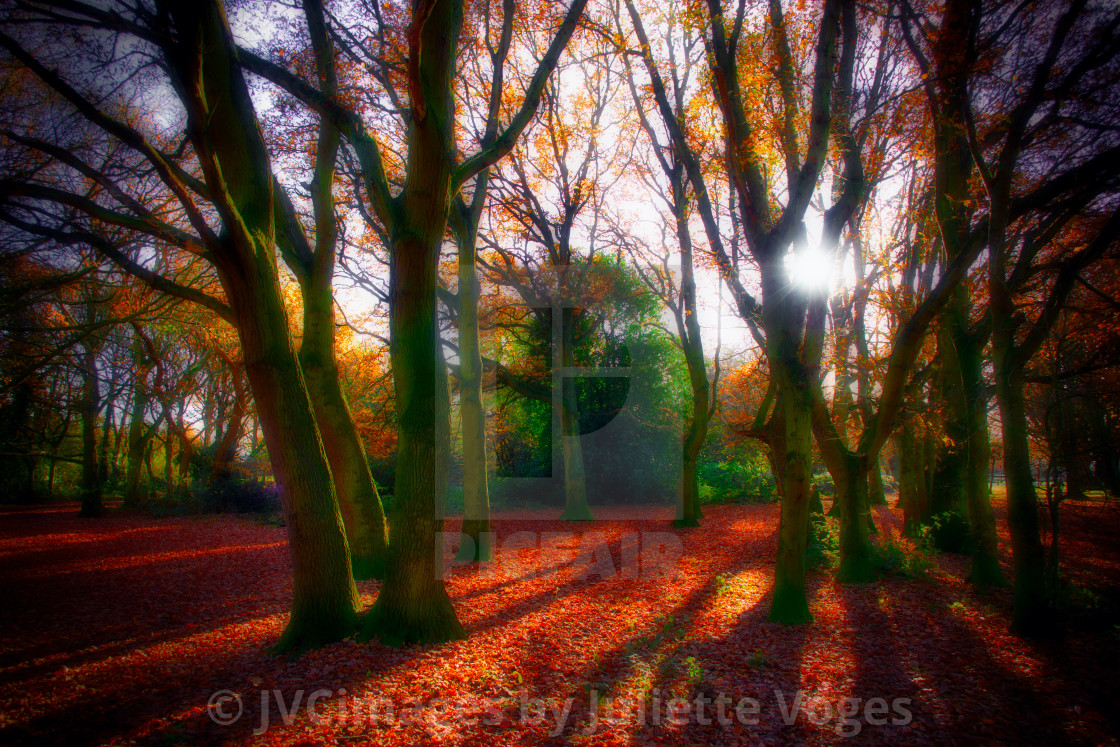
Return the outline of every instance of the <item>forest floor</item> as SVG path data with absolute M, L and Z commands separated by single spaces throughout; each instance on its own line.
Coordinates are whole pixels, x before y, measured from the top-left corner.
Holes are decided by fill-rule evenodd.
M 94 521 L 77 519 L 75 505 L 0 508 L 0 743 L 212 744 L 217 743 L 729 744 L 860 743 L 909 744 L 1115 744 L 1120 728 L 1120 627 L 1115 616 L 1120 577 L 1120 506 L 1095 503 L 1063 506 L 1063 559 L 1074 591 L 1071 620 L 1060 639 L 1031 643 L 1008 635 L 1010 591 L 976 592 L 966 584 L 967 558 L 940 554 L 932 570 L 858 586 L 838 586 L 826 570 L 813 571 L 808 586 L 814 624 L 786 627 L 768 622 L 778 515 L 777 505 L 710 506 L 701 529 L 670 531 L 667 516 L 572 525 L 522 514 L 495 522 L 505 556 L 489 570 L 450 569 L 448 589 L 469 639 L 442 645 L 399 649 L 348 640 L 290 661 L 268 655 L 285 622 L 291 587 L 284 529 L 232 516 L 159 519 L 121 514 Z M 644 543 L 644 562 L 659 558 L 675 579 L 642 577 L 634 548 Z M 879 506 L 880 541 L 898 534 L 900 512 Z M 376 582 L 361 582 L 363 603 L 376 597 Z M 997 504 L 1005 557 L 1008 553 L 1004 507 Z M 595 566 L 585 580 L 573 579 L 586 560 Z

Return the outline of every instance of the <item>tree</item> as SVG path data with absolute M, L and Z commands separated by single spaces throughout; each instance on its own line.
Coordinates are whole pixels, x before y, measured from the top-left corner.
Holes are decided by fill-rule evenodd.
M 680 257 L 680 279 L 678 283 L 668 271 L 671 253 L 665 240 L 666 228 L 662 227 L 662 251 L 653 257 L 635 258 L 639 273 L 673 316 L 676 327 L 676 339 L 685 359 L 692 391 L 692 404 L 682 447 L 682 500 L 675 526 L 698 526 L 701 515 L 698 468 L 699 455 L 707 436 L 709 423 L 716 409 L 719 380 L 719 352 L 717 344 L 713 377 L 709 382 L 700 325 L 692 231 L 690 224 L 693 200 L 682 154 L 677 153 L 671 142 L 663 145 L 645 110 L 646 105 L 638 91 L 628 55 L 624 50 L 622 56 L 627 68 L 627 79 L 639 123 L 649 142 L 651 152 L 668 188 L 655 176 L 643 177 L 665 204 L 671 216 L 671 229 Z M 700 125 L 690 130 L 687 119 L 689 112 L 711 104 L 700 92 L 693 94 L 692 68 L 700 62 L 700 37 L 685 30 L 678 62 L 673 35 L 681 25 L 678 18 L 684 9 L 673 4 L 668 7 L 665 45 L 668 52 L 668 70 L 672 86 L 672 111 L 676 126 L 696 142 Z M 648 273 L 640 269 L 643 259 L 653 260 L 653 266 Z M 615 231 L 620 243 L 631 244 L 624 231 Z M 732 236 L 732 256 L 738 253 L 737 236 Z M 621 19 L 616 12 L 614 22 L 621 36 Z
M 156 16 L 124 4 L 110 12 L 78 4 L 70 21 L 122 31 L 154 47 L 169 73 L 169 81 L 184 109 L 188 140 L 202 177 L 192 174 L 163 152 L 158 139 L 103 112 L 92 92 L 85 95 L 7 35 L 0 36 L 0 44 L 74 111 L 103 138 L 133 159 L 128 165 L 146 165 L 149 177 L 165 189 L 189 231 L 167 222 L 103 173 L 52 143 L 33 141 L 35 149 L 99 186 L 95 196 L 80 195 L 50 183 L 7 180 L 2 190 L 9 224 L 63 247 L 87 243 L 157 289 L 200 303 L 228 319 L 237 329 L 246 371 L 262 422 L 275 476 L 284 496 L 294 579 L 293 613 L 278 648 L 295 651 L 347 636 L 353 629 L 357 597 L 331 477 L 290 335 L 276 271 L 273 176 L 222 6 L 212 3 L 193 7 L 163 5 Z M 227 302 L 175 282 L 129 257 L 99 226 L 138 231 L 206 258 L 217 272 Z M 79 224 L 51 222 L 52 215 L 32 208 L 31 204 L 76 210 Z M 30 6 L 26 20 L 39 23 L 54 20 L 51 8 Z M 195 197 L 209 199 L 213 213 L 203 213 Z
M 586 308 L 602 266 L 596 265 L 601 206 L 625 158 L 625 140 L 605 145 L 610 106 L 622 83 L 601 39 L 593 38 L 590 58 L 566 64 L 542 91 L 543 113 L 539 124 L 513 152 L 493 178 L 495 201 L 487 235 L 481 237 L 494 256 L 481 262 L 496 282 L 512 288 L 526 306 L 531 307 L 535 322 L 557 338 L 551 341 L 551 385 L 537 391 L 538 398 L 552 407 L 554 421 L 559 423 L 565 502 L 561 520 L 590 521 L 578 398 L 573 380 L 560 372 L 575 366 L 576 351 L 586 342 L 579 336 L 596 328 L 586 317 L 594 312 Z M 563 79 L 574 74 L 582 79 L 571 94 L 563 94 Z M 501 378 L 509 379 L 509 368 L 501 369 Z
M 363 622 L 363 633 L 390 641 L 405 642 L 444 640 L 464 635 L 441 581 L 434 570 L 436 534 L 442 523 L 442 502 L 450 425 L 445 363 L 439 339 L 436 312 L 437 266 L 440 246 L 446 233 L 451 198 L 470 180 L 506 155 L 535 113 L 541 92 L 582 14 L 586 0 L 574 0 L 529 83 L 524 102 L 495 139 L 472 156 L 460 161 L 454 157 L 455 107 L 453 96 L 458 43 L 463 21 L 463 3 L 452 0 L 426 0 L 413 5 L 404 58 L 407 103 L 399 107 L 404 123 L 403 187 L 392 195 L 380 144 L 367 129 L 359 113 L 281 67 L 242 50 L 241 60 L 247 68 L 276 84 L 331 121 L 353 149 L 360 164 L 366 200 L 390 253 L 390 346 L 398 420 L 398 444 L 394 511 L 386 577 L 373 608 Z M 335 64 L 334 52 L 320 56 L 329 66 Z M 310 14 L 322 14 L 318 3 L 307 4 Z M 400 103 L 396 90 L 386 95 Z
M 1076 1 L 1055 10 L 1054 24 L 1046 29 L 1022 27 L 1024 20 L 1008 10 L 952 1 L 948 3 L 927 52 L 911 27 L 917 12 L 903 4 L 903 33 L 922 73 L 937 135 L 937 176 L 936 214 L 948 255 L 958 254 L 972 240 L 986 244 L 992 357 L 1001 417 L 1009 516 L 1015 560 L 1015 611 L 1012 629 L 1025 634 L 1046 632 L 1051 628 L 1042 548 L 1038 531 L 1037 502 L 1031 473 L 1022 388 L 1022 365 L 1038 350 L 1081 270 L 1098 259 L 1111 245 L 1119 218 L 1100 202 L 1114 190 L 1116 147 L 1096 135 L 1099 127 L 1115 129 L 1111 109 L 1080 93 L 1115 86 L 1116 19 Z M 1032 263 L 1078 211 L 1095 204 L 1102 215 L 1097 234 L 1082 251 L 1067 255 L 1036 320 L 1027 328 L 1013 297 L 1033 273 Z M 981 225 L 970 224 L 968 178 L 973 168 L 983 184 Z M 981 91 L 1005 90 L 1007 77 L 1024 81 L 1006 97 L 981 97 Z
M 685 166 L 715 258 L 741 318 L 761 328 L 782 417 L 785 460 L 781 466 L 783 493 L 781 528 L 771 618 L 788 624 L 811 621 L 805 594 L 805 556 L 811 464 L 811 399 L 809 395 L 812 362 L 806 356 L 806 318 L 809 300 L 801 293 L 793 292 L 785 263 L 789 247 L 803 244 L 803 220 L 826 159 L 832 116 L 832 92 L 835 84 L 850 89 L 855 47 L 855 5 L 829 1 L 824 3 L 812 66 L 813 80 L 808 118 L 811 124 L 802 152 L 795 134 L 801 108 L 788 86 L 784 91 L 779 128 L 786 165 L 785 206 L 775 210 L 775 196 L 766 179 L 742 79 L 742 67 L 738 55 L 747 3 L 740 3 L 734 22 L 729 28 L 721 2 L 709 0 L 707 30 L 710 35 L 709 80 L 723 120 L 727 176 L 735 195 L 737 217 L 748 249 L 758 268 L 762 293 L 761 304 L 746 289 L 729 252 L 725 251 L 700 165 L 674 115 L 638 9 L 630 0 L 626 4 L 663 124 Z M 850 198 L 839 201 L 825 223 L 842 226 L 851 210 Z M 779 36 L 785 24 L 780 3 L 770 4 L 770 25 Z M 782 55 L 780 77 L 792 84 L 792 59 Z M 842 12 L 850 17 L 840 54 L 840 24 Z M 860 183 L 859 175 L 845 173 L 852 190 Z

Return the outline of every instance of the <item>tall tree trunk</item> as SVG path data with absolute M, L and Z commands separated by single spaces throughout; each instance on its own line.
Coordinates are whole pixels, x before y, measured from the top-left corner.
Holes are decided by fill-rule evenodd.
M 440 427 L 436 418 L 446 416 L 438 400 L 447 398 L 446 376 L 437 347 L 439 343 L 435 310 L 436 266 L 440 235 L 418 215 L 416 233 L 394 237 L 391 258 L 391 356 L 398 416 L 398 444 L 392 527 L 386 576 L 377 600 L 363 624 L 363 633 L 396 644 L 441 641 L 465 636 L 443 584 L 435 569 L 436 540 L 443 527 L 442 505 L 447 475 L 441 474 L 439 453 L 447 447 L 436 442 L 449 435 L 449 428 Z M 423 141 L 409 150 L 418 157 L 429 139 L 412 137 Z
M 233 407 L 227 422 L 226 428 L 216 446 L 208 482 L 212 484 L 221 480 L 228 480 L 231 476 L 231 466 L 236 457 L 237 443 L 240 439 L 246 406 L 240 367 L 228 359 L 230 375 L 235 391 Z
M 958 288 L 958 296 L 952 306 L 943 312 L 941 323 L 937 331 L 938 351 L 940 366 L 936 390 L 941 399 L 944 422 L 943 428 L 945 439 L 938 448 L 933 477 L 930 511 L 934 516 L 950 512 L 966 515 L 967 511 L 965 488 L 968 459 L 968 408 L 964 397 L 961 369 L 950 319 L 959 311 L 960 297 Z
M 482 397 L 482 362 L 480 349 L 478 308 L 480 289 L 476 266 L 476 251 L 477 221 L 468 225 L 467 235 L 461 235 L 458 242 L 459 348 L 459 383 L 464 475 L 464 516 L 458 562 L 489 561 L 493 556 L 490 538 L 490 510 L 487 475 L 485 414 Z M 486 183 L 483 175 L 476 183 L 476 188 Z
M 964 322 L 968 317 L 959 317 L 953 321 L 954 345 L 960 366 L 967 421 L 967 461 L 964 485 L 973 544 L 973 557 L 968 582 L 978 586 L 1005 587 L 1006 581 L 999 563 L 997 522 L 991 502 L 988 475 L 991 453 L 987 421 L 987 385 L 983 375 L 983 358 L 979 340 L 965 328 Z
M 351 554 L 353 572 L 356 578 L 383 578 L 389 539 L 385 515 L 361 440 L 341 386 L 334 346 L 334 326 L 333 297 L 328 286 L 314 289 L 304 288 L 304 334 L 299 353 L 300 362 L 314 409 L 316 421 L 331 468 Z
M 277 284 L 269 283 L 256 295 L 236 304 L 241 314 L 242 344 L 247 376 L 252 387 L 270 457 L 273 474 L 282 492 L 293 574 L 293 604 L 290 620 L 277 646 L 281 650 L 303 650 L 339 640 L 353 632 L 358 598 L 350 566 L 350 557 L 329 468 L 299 364 L 288 335 L 286 315 Z
M 904 423 L 896 436 L 896 447 L 899 463 L 899 505 L 904 511 L 904 533 L 910 537 L 917 537 L 922 522 L 919 511 L 918 485 L 919 461 L 919 447 L 908 425 Z
M 412 115 L 409 122 L 407 175 L 390 235 L 390 352 L 398 416 L 398 450 L 391 537 L 386 575 L 375 604 L 363 622 L 363 632 L 392 643 L 441 641 L 465 636 L 442 581 L 436 571 L 436 539 L 442 533 L 446 478 L 441 469 L 441 454 L 447 455 L 450 432 L 447 382 L 436 313 L 436 292 L 439 252 L 447 224 L 450 200 L 451 160 L 454 113 L 451 82 L 462 15 L 460 2 L 432 2 L 427 20 L 420 25 L 410 53 L 413 62 Z
M 786 624 L 794 624 L 813 621 L 807 602 L 805 579 L 809 494 L 811 478 L 811 456 L 812 436 L 810 403 L 803 389 L 789 387 L 784 391 L 780 390 L 779 400 L 783 407 L 785 451 L 779 543 L 773 596 L 769 619 Z
M 880 461 L 876 459 L 869 469 L 869 479 L 868 486 L 870 505 L 888 505 Z
M 693 395 L 693 411 L 688 421 L 682 449 L 682 496 L 681 515 L 673 522 L 676 527 L 699 527 L 701 515 L 698 469 L 699 453 L 706 438 L 708 427 L 708 396 L 707 387 L 698 392 L 694 384 Z
M 869 535 L 873 527 L 870 515 L 869 486 L 870 482 L 868 458 L 849 450 L 844 442 L 843 432 L 832 427 L 831 416 L 818 387 L 813 403 L 812 420 L 817 443 L 822 456 L 834 483 L 835 495 L 832 513 L 840 517 L 840 564 L 836 579 L 842 583 L 863 583 L 873 581 L 877 574 L 872 561 L 873 557 Z
M 840 505 L 840 565 L 837 572 L 837 580 L 843 583 L 865 583 L 875 580 L 877 573 L 874 567 L 869 535 L 871 524 L 868 491 L 869 481 L 867 464 L 857 455 L 846 454 L 842 456 L 843 468 L 837 471 L 840 477 L 836 482 L 836 500 Z
M 558 370 L 553 372 L 553 387 L 560 387 L 560 396 L 553 395 L 554 411 L 559 408 L 559 413 L 553 413 L 559 416 L 564 469 L 565 508 L 559 520 L 579 521 L 594 520 L 588 504 L 579 420 L 578 396 L 575 378 L 562 376 Z M 562 368 L 574 367 L 575 363 L 575 333 L 576 309 L 562 307 L 559 361 Z
M 1049 631 L 1050 623 L 1049 597 L 1045 574 L 1045 553 L 1039 536 L 1038 504 L 1031 467 L 1026 413 L 1021 381 L 1017 372 L 1004 370 L 1010 341 L 997 334 L 993 338 L 993 356 L 995 361 L 997 394 L 1003 427 L 1004 464 L 1008 506 L 1008 516 L 1015 566 L 1014 607 L 1012 628 L 1015 632 L 1027 635 Z
M 80 492 L 81 506 L 79 517 L 98 517 L 103 515 L 102 488 L 97 457 L 97 432 L 96 421 L 99 410 L 99 393 L 97 359 L 100 346 L 92 338 L 87 339 L 86 347 L 82 357 L 82 375 L 81 418 L 82 454 Z M 96 320 L 95 303 L 86 303 L 87 323 L 93 324 Z
M 293 578 L 292 614 L 277 649 L 294 652 L 342 639 L 354 631 L 358 599 L 331 473 L 300 366 L 289 332 L 288 317 L 281 293 L 276 260 L 274 185 L 270 163 L 222 6 L 214 0 L 204 5 L 167 4 L 175 23 L 179 45 L 170 61 L 190 118 L 194 146 L 225 223 L 215 260 L 238 333 L 246 372 L 268 447 L 272 469 L 283 499 Z
M 313 246 L 306 236 L 285 192 L 280 192 L 285 219 L 284 237 L 284 258 L 299 280 L 303 298 L 303 332 L 299 360 L 331 470 L 351 554 L 352 569 L 356 578 L 383 578 L 388 547 L 388 529 L 381 500 L 369 468 L 368 459 L 341 384 L 335 347 L 335 322 L 333 284 L 338 229 L 333 192 L 340 135 L 337 123 L 327 116 L 321 116 L 314 158 L 314 169 L 310 190 L 315 226 Z M 333 99 L 338 95 L 333 53 L 320 3 L 310 0 L 304 4 L 323 96 Z M 302 251 L 293 250 L 297 243 Z
M 135 507 L 140 505 L 144 497 L 141 488 L 141 470 L 144 451 L 150 437 L 144 422 L 144 417 L 150 396 L 143 372 L 138 371 L 128 434 L 126 477 L 123 499 L 125 507 Z
M 685 185 L 681 171 L 673 182 L 673 192 L 675 220 L 681 256 L 681 302 L 675 315 L 680 339 L 688 371 L 692 394 L 691 412 L 687 423 L 682 452 L 682 500 L 681 513 L 675 522 L 677 527 L 698 526 L 702 514 L 700 504 L 698 475 L 697 471 L 699 454 L 706 438 L 711 411 L 710 395 L 696 295 L 692 242 L 689 230 Z

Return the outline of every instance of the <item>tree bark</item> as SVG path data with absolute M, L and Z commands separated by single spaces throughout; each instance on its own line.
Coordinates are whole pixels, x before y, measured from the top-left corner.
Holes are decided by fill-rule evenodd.
M 708 380 L 697 304 L 692 242 L 688 225 L 687 200 L 683 170 L 678 169 L 673 184 L 674 213 L 681 256 L 681 272 L 680 305 L 677 309 L 676 317 L 678 332 L 688 371 L 692 395 L 691 410 L 686 428 L 682 452 L 682 501 L 681 512 L 674 524 L 679 527 L 699 526 L 701 511 L 697 470 L 700 451 L 706 438 L 711 413 L 710 388 Z
M 362 624 L 363 633 L 393 644 L 440 641 L 465 637 L 442 581 L 435 572 L 436 541 L 442 529 L 446 474 L 442 474 L 440 454 L 447 454 L 450 431 L 446 372 L 436 316 L 436 294 L 439 251 L 447 224 L 450 198 L 454 109 L 451 80 L 462 17 L 461 3 L 435 0 L 424 23 L 415 20 L 410 61 L 412 114 L 408 129 L 408 156 L 405 183 L 390 234 L 390 353 L 398 417 L 398 450 L 391 537 L 386 575 L 375 604 Z
M 223 435 L 216 445 L 209 480 L 211 485 L 220 480 L 228 480 L 231 476 L 231 466 L 236 457 L 237 443 L 240 439 L 246 408 L 246 398 L 241 379 L 241 367 L 230 359 L 225 358 L 234 390 L 234 403 Z
M 293 577 L 292 614 L 276 649 L 296 651 L 340 640 L 354 631 L 358 599 L 332 477 L 304 379 L 289 332 L 288 318 L 281 294 L 275 256 L 276 247 L 272 176 L 269 160 L 246 84 L 239 70 L 231 33 L 222 7 L 214 0 L 204 5 L 168 4 L 180 38 L 172 68 L 188 112 L 195 149 L 226 229 L 214 258 L 239 336 L 245 368 L 265 436 L 273 471 L 283 499 Z
M 899 463 L 899 505 L 904 511 L 904 533 L 910 537 L 917 537 L 922 521 L 919 511 L 918 484 L 919 464 L 919 448 L 908 424 L 904 423 L 896 436 L 896 447 Z
M 458 242 L 459 348 L 459 389 L 464 471 L 464 518 L 461 532 L 463 536 L 457 558 L 458 562 L 490 561 L 493 556 L 490 538 L 490 512 L 486 447 L 485 413 L 482 396 L 482 363 L 479 339 L 479 323 L 478 308 L 480 289 L 476 265 L 477 220 L 468 225 L 467 235 L 461 235 Z M 481 174 L 474 189 L 485 188 L 485 176 Z
M 299 353 L 300 362 L 314 409 L 315 417 L 332 473 L 350 549 L 352 567 L 355 578 L 384 578 L 389 537 L 383 507 L 370 470 L 368 461 L 345 396 L 341 389 L 334 347 L 334 326 L 333 299 L 327 291 L 321 299 L 304 289 L 304 335 Z
M 811 453 L 812 436 L 810 404 L 802 389 L 782 392 L 780 399 L 783 406 L 785 451 L 783 485 L 778 554 L 775 572 L 774 590 L 769 620 L 786 624 L 809 622 L 813 619 L 808 607 L 805 585 L 805 578 L 808 517 L 808 504 L 811 476 Z
M 81 415 L 82 454 L 80 485 L 80 494 L 81 506 L 79 517 L 101 517 L 104 512 L 102 501 L 102 486 L 97 455 L 97 434 L 96 421 L 100 407 L 97 359 L 101 347 L 93 336 L 87 339 L 82 359 L 82 392 L 80 408 Z M 86 323 L 93 324 L 97 318 L 97 312 L 94 303 L 86 303 Z
M 553 394 L 554 410 L 558 409 L 563 455 L 565 507 L 559 519 L 569 521 L 588 521 L 593 519 L 588 503 L 579 421 L 578 399 L 575 378 L 562 376 L 558 370 L 553 375 L 553 386 L 561 388 L 559 399 Z M 562 368 L 574 367 L 575 363 L 575 333 L 576 309 L 562 307 L 559 363 Z
M 1015 569 L 1013 631 L 1025 635 L 1049 632 L 1051 625 L 1050 602 L 1045 573 L 1045 554 L 1039 535 L 1038 504 L 1031 468 L 1026 414 L 1021 381 L 1016 371 L 1005 370 L 1010 344 L 998 330 L 993 339 L 993 356 L 995 361 L 997 394 L 1003 427 L 1004 462 L 1008 507 L 1008 519 L 1011 535 Z
M 147 372 L 144 367 L 138 367 L 128 434 L 126 478 L 123 502 L 126 507 L 136 507 L 142 503 L 146 491 L 141 491 L 141 470 L 144 451 L 152 433 L 145 425 L 144 416 L 151 397 L 147 385 L 146 376 Z

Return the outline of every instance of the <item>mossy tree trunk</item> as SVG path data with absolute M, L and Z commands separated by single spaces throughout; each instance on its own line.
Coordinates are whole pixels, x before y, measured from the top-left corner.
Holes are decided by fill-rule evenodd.
M 442 641 L 465 636 L 441 579 L 435 573 L 436 538 L 442 529 L 445 475 L 441 474 L 439 454 L 449 447 L 436 442 L 449 437 L 449 426 L 440 427 L 436 419 L 448 416 L 439 402 L 447 399 L 447 383 L 436 314 L 437 271 L 440 247 L 447 223 L 450 199 L 454 113 L 451 88 L 457 38 L 463 21 L 460 3 L 436 1 L 428 5 L 429 15 L 413 39 L 410 51 L 412 111 L 408 129 L 408 157 L 404 190 L 397 201 L 390 237 L 390 350 L 398 418 L 398 447 L 390 550 L 384 582 L 375 603 L 363 623 L 363 633 L 393 643 Z
M 874 463 L 869 468 L 869 479 L 868 483 L 869 497 L 869 501 L 871 505 L 888 505 L 885 487 L 883 479 L 881 465 L 877 458 Z
M 873 562 L 873 555 L 869 536 L 872 526 L 868 493 L 868 468 L 861 458 L 855 455 L 848 454 L 843 457 L 844 467 L 838 472 L 842 476 L 836 485 L 836 500 L 841 505 L 840 522 L 840 565 L 837 571 L 837 580 L 843 583 L 863 583 L 874 581 L 877 575 Z
M 335 125 L 349 142 L 358 161 L 371 210 L 371 228 L 382 235 L 390 250 L 390 353 L 398 417 L 398 444 L 395 499 L 385 578 L 376 602 L 361 626 L 365 634 L 396 642 L 437 641 L 464 635 L 436 569 L 436 536 L 442 528 L 446 463 L 450 433 L 446 372 L 436 318 L 436 281 L 440 246 L 446 232 L 450 200 L 468 181 L 506 155 L 532 119 L 546 83 L 582 15 L 587 0 L 573 2 L 528 85 L 523 104 L 492 144 L 459 164 L 456 158 L 453 82 L 463 11 L 462 0 L 430 0 L 413 4 L 405 65 L 408 87 L 407 152 L 402 192 L 393 196 L 377 139 L 366 129 L 362 116 L 292 75 L 289 71 L 243 49 L 238 51 L 243 65 L 278 85 Z M 334 62 L 323 7 L 319 0 L 303 0 L 323 83 Z
M 930 510 L 933 516 L 955 511 L 963 516 L 967 513 L 966 496 L 964 490 L 968 459 L 968 416 L 963 389 L 960 365 L 951 329 L 944 316 L 953 316 L 960 301 L 959 288 L 952 303 L 942 314 L 943 318 L 937 332 L 939 369 L 935 389 L 936 395 L 940 400 L 943 417 L 943 439 L 939 444 L 934 468 Z
M 250 384 L 284 506 L 293 576 L 292 614 L 277 648 L 284 651 L 297 651 L 342 639 L 354 631 L 358 598 L 330 470 L 303 375 L 290 334 L 277 271 L 273 179 L 268 156 L 223 9 L 217 1 L 197 5 L 168 5 L 178 36 L 170 61 L 174 80 L 187 107 L 193 143 L 226 231 L 215 248 L 215 259 L 241 345 L 246 375 Z
M 911 537 L 917 537 L 921 521 L 918 509 L 918 468 L 919 450 L 915 442 L 916 440 L 904 422 L 896 437 L 896 447 L 899 463 L 899 506 L 904 511 L 904 535 Z
M 306 236 L 287 194 L 276 188 L 280 217 L 280 246 L 285 260 L 300 284 L 303 303 L 303 333 L 298 356 L 332 475 L 350 550 L 353 574 L 356 578 L 383 578 L 388 548 L 388 529 L 383 508 L 346 396 L 342 390 L 335 346 L 336 334 L 335 300 L 332 287 L 338 230 L 333 189 L 340 138 L 338 127 L 330 117 L 321 116 L 314 157 L 314 168 L 310 188 L 315 230 L 313 243 Z M 307 15 L 323 95 L 333 99 L 338 93 L 331 45 L 321 15 L 312 8 Z
M 784 391 L 780 398 L 783 406 L 785 453 L 778 554 L 775 572 L 774 588 L 769 619 L 786 624 L 809 622 L 813 619 L 808 607 L 805 585 L 809 493 L 811 485 L 811 458 L 812 432 L 809 401 L 803 390 Z
M 967 317 L 962 310 L 951 305 L 950 310 L 954 314 L 949 320 L 955 353 L 961 376 L 963 398 L 965 406 L 965 426 L 967 455 L 963 487 L 973 544 L 973 555 L 969 578 L 970 583 L 979 586 L 1005 586 L 1006 582 L 998 558 L 998 530 L 990 495 L 988 476 L 991 454 L 987 420 L 987 383 L 983 374 L 984 361 L 980 336 L 966 327 Z M 960 288 L 957 293 L 967 297 L 967 289 Z

